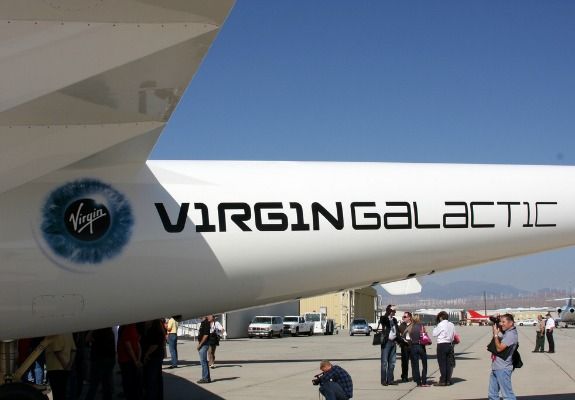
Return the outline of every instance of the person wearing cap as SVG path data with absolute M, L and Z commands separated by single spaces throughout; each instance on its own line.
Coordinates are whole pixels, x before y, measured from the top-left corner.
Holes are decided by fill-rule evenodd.
M 394 371 L 396 359 L 396 340 L 399 333 L 399 329 L 397 320 L 395 317 L 396 309 L 394 305 L 387 305 L 385 314 L 380 317 L 376 331 L 378 331 L 380 326 L 382 331 L 381 356 L 381 383 L 383 386 L 392 385 L 397 385 L 394 381 Z
M 544 320 L 542 315 L 541 314 L 537 316 L 537 318 L 538 322 L 536 326 L 536 344 L 535 349 L 531 352 L 539 352 L 543 353 L 544 351 L 545 337 L 545 331 L 546 321 Z

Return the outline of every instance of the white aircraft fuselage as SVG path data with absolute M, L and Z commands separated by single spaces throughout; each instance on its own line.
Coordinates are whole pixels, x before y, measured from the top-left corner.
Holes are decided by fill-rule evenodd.
M 575 167 L 349 163 L 145 161 L 232 8 L 234 0 L 119 0 L 113 1 L 28 0 L 0 2 L 0 71 L 2 94 L 0 101 L 0 314 L 0 339 L 31 337 L 103 327 L 178 314 L 194 316 L 231 310 L 380 282 L 386 282 L 575 244 Z M 190 137 L 203 134 L 190 127 Z M 514 279 L 507 274 L 489 279 Z
M 569 325 L 575 325 L 575 307 L 573 304 L 573 298 L 571 297 L 566 299 L 565 298 L 566 302 L 565 306 L 557 308 L 557 313 L 560 319 L 561 323 L 564 323 L 565 328 Z
M 180 313 L 190 315 L 225 311 L 275 302 L 341 289 L 400 279 L 575 244 L 574 186 L 575 168 L 563 167 L 355 163 L 151 161 L 147 163 L 90 169 L 63 169 L 1 195 L 0 257 L 3 261 L 0 297 L 3 317 L 20 322 L 0 326 L 0 338 L 39 336 L 57 332 L 82 330 Z

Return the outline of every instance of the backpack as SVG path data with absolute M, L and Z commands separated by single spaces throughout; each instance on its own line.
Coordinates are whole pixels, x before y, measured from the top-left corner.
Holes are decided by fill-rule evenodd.
M 519 343 L 518 343 L 512 356 L 512 361 L 513 369 L 520 368 L 523 366 L 523 363 L 520 355 L 518 351 Z

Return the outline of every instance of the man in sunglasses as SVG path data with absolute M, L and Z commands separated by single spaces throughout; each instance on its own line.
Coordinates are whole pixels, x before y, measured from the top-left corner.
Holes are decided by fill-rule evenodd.
M 406 331 L 412 322 L 412 314 L 409 312 L 404 312 L 402 317 L 402 321 L 399 325 L 399 331 L 401 340 L 397 340 L 400 346 L 401 356 L 401 381 L 404 383 L 408 382 L 408 375 L 409 367 L 410 353 L 409 342 L 405 339 L 406 335 Z
M 381 316 L 376 331 L 378 331 L 380 326 L 382 330 L 381 357 L 381 385 L 385 386 L 398 384 L 394 382 L 394 372 L 396 356 L 396 340 L 399 334 L 399 329 L 397 320 L 395 317 L 396 310 L 394 305 L 388 305 L 385 314 Z

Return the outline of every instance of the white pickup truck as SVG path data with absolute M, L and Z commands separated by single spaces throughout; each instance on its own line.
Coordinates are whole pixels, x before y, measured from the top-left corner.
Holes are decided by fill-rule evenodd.
M 303 316 L 283 316 L 283 330 L 284 334 L 290 334 L 293 336 L 295 336 L 303 334 L 307 335 L 312 336 L 314 332 L 313 331 L 314 324 L 311 322 L 306 322 Z

